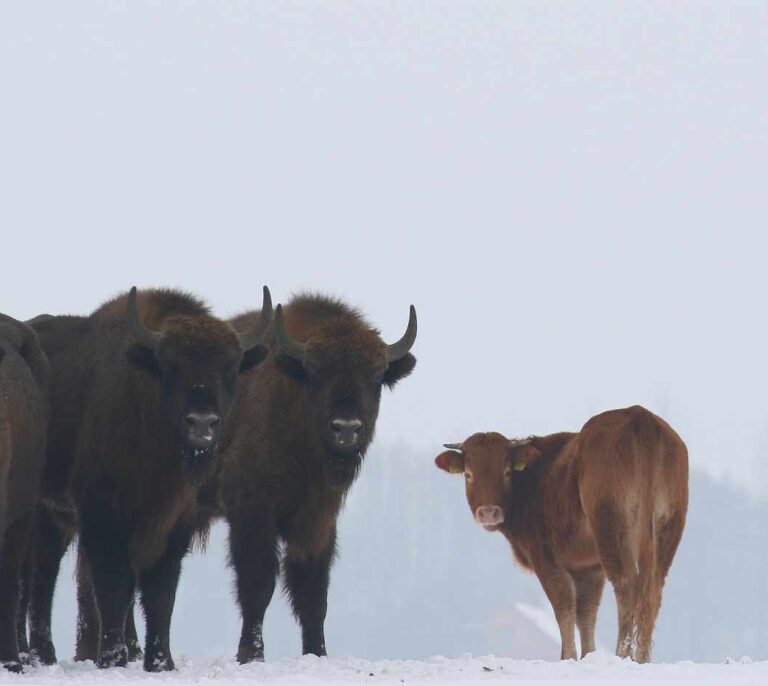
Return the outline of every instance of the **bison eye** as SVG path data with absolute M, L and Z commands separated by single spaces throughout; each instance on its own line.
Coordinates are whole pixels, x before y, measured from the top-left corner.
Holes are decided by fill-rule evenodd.
M 471 482 L 473 478 L 473 476 L 470 472 L 466 471 L 465 472 L 465 479 L 467 482 Z
M 504 472 L 504 478 L 507 479 L 511 479 L 512 473 L 512 469 L 511 467 L 507 467 Z

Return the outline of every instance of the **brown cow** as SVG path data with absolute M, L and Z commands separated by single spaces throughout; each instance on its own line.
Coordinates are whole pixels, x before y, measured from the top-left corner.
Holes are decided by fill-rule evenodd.
M 688 504 L 688 462 L 686 446 L 666 422 L 640 406 L 605 412 L 590 419 L 579 432 L 511 440 L 498 433 L 476 433 L 461 444 L 452 444 L 434 460 L 445 471 L 465 474 L 467 499 L 476 521 L 490 531 L 500 531 L 508 539 L 518 563 L 536 573 L 554 609 L 562 640 L 561 659 L 576 659 L 575 624 L 580 629 L 582 656 L 595 650 L 594 635 L 597 612 L 606 575 L 613 584 L 618 606 L 619 628 L 616 655 L 644 662 L 650 661 L 653 628 L 660 607 L 663 584 L 682 535 Z
M 37 337 L 31 328 L 4 315 L 0 315 L 0 663 L 8 670 L 18 672 L 22 670 L 17 637 L 17 613 L 22 567 L 26 554 L 28 538 L 44 464 L 47 418 L 47 395 L 48 363 L 39 346 Z

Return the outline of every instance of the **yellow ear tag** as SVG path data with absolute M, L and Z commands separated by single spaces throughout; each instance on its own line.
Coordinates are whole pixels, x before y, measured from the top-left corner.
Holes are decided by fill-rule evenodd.
M 519 461 L 514 464 L 514 471 L 520 472 L 524 471 L 526 465 L 523 462 Z
M 449 466 L 449 473 L 454 474 L 463 473 L 464 471 L 463 467 L 459 465 L 452 463 Z

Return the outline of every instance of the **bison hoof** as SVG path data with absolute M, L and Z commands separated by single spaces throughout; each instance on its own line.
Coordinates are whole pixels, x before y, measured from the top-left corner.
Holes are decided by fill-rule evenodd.
M 22 663 L 18 660 L 9 660 L 7 661 L 2 661 L 2 665 L 4 669 L 12 673 L 23 673 L 23 668 Z
M 107 650 L 102 650 L 96 662 L 97 667 L 101 669 L 116 667 L 126 667 L 128 663 L 128 654 L 127 647 L 123 644 Z
M 130 662 L 138 661 L 142 659 L 144 654 L 143 651 L 137 641 L 130 641 L 128 644 L 128 658 Z
M 144 670 L 147 672 L 157 672 L 172 671 L 176 669 L 174 661 L 171 656 L 158 655 L 150 658 L 148 655 L 144 660 Z
M 57 660 L 55 649 L 52 643 L 51 644 L 43 645 L 32 648 L 31 653 L 31 659 L 33 663 L 48 666 L 56 664 Z
M 242 665 L 247 664 L 253 662 L 264 662 L 265 660 L 263 651 L 259 652 L 252 650 L 239 650 L 236 658 L 238 663 Z

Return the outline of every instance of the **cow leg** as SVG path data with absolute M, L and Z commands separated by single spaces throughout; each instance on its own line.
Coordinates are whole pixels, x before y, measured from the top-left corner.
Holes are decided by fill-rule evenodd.
M 62 559 L 74 536 L 74 515 L 72 511 L 56 513 L 46 504 L 41 504 L 38 508 L 33 529 L 31 558 L 32 562 L 29 608 L 30 640 L 31 659 L 45 665 L 55 664 L 57 660 L 55 648 L 52 639 L 52 610 L 54 594 Z
M 284 577 L 295 615 L 301 624 L 302 634 L 303 653 L 323 656 L 327 656 L 324 634 L 324 624 L 327 608 L 327 598 L 331 567 L 334 558 L 336 536 L 334 531 L 327 547 L 318 554 L 306 555 L 302 550 L 288 544 L 284 561 Z
M 19 653 L 17 630 L 17 623 L 20 589 L 20 578 L 27 551 L 32 516 L 30 512 L 10 525 L 6 530 L 0 558 L 0 664 L 11 672 L 21 672 L 22 668 Z
M 602 567 L 598 566 L 593 568 L 571 572 L 575 584 L 576 596 L 576 618 L 581 640 L 581 658 L 590 653 L 595 651 L 595 628 L 597 617 L 597 613 L 601 598 L 605 581 L 605 576 Z
M 576 591 L 574 581 L 568 571 L 552 564 L 543 569 L 537 569 L 536 571 L 545 592 L 554 610 L 561 636 L 561 659 L 578 659 L 575 641 L 576 609 Z
M 99 616 L 101 620 L 99 652 L 96 663 L 99 668 L 127 666 L 128 654 L 124 631 L 127 613 L 134 598 L 136 579 L 128 552 L 129 536 L 118 519 L 112 516 L 108 501 L 110 494 L 106 493 L 99 498 L 92 496 L 85 499 L 81 509 L 81 543 L 92 579 Z
M 663 586 L 682 536 L 684 525 L 684 516 L 678 514 L 666 521 L 658 522 L 655 528 L 655 540 L 650 544 L 655 546 L 654 555 L 646 555 L 651 560 L 641 560 L 640 567 L 641 576 L 649 575 L 640 583 L 644 597 L 638 599 L 637 636 L 636 661 L 641 663 L 650 662 L 652 649 L 652 636 L 656 619 L 660 610 Z
M 144 664 L 144 670 L 148 672 L 170 671 L 175 669 L 175 664 L 170 651 L 170 628 L 176 593 L 183 557 L 188 553 L 193 531 L 189 523 L 185 522 L 178 525 L 169 538 L 166 550 L 153 567 L 141 573 L 139 580 L 139 587 L 146 620 L 146 630 Z
M 269 526 L 267 517 L 234 517 L 230 522 L 230 559 L 235 571 L 237 588 L 237 597 L 242 616 L 242 627 L 237 656 L 239 664 L 264 660 L 263 623 L 265 613 L 273 595 L 278 568 L 277 545 L 277 536 L 274 528 Z
M 622 507 L 608 501 L 602 501 L 597 504 L 592 511 L 587 512 L 589 524 L 594 534 L 604 571 L 613 586 L 618 608 L 618 632 L 616 650 L 616 655 L 622 658 L 632 657 L 635 636 L 636 606 L 639 576 L 636 548 L 636 527 Z

